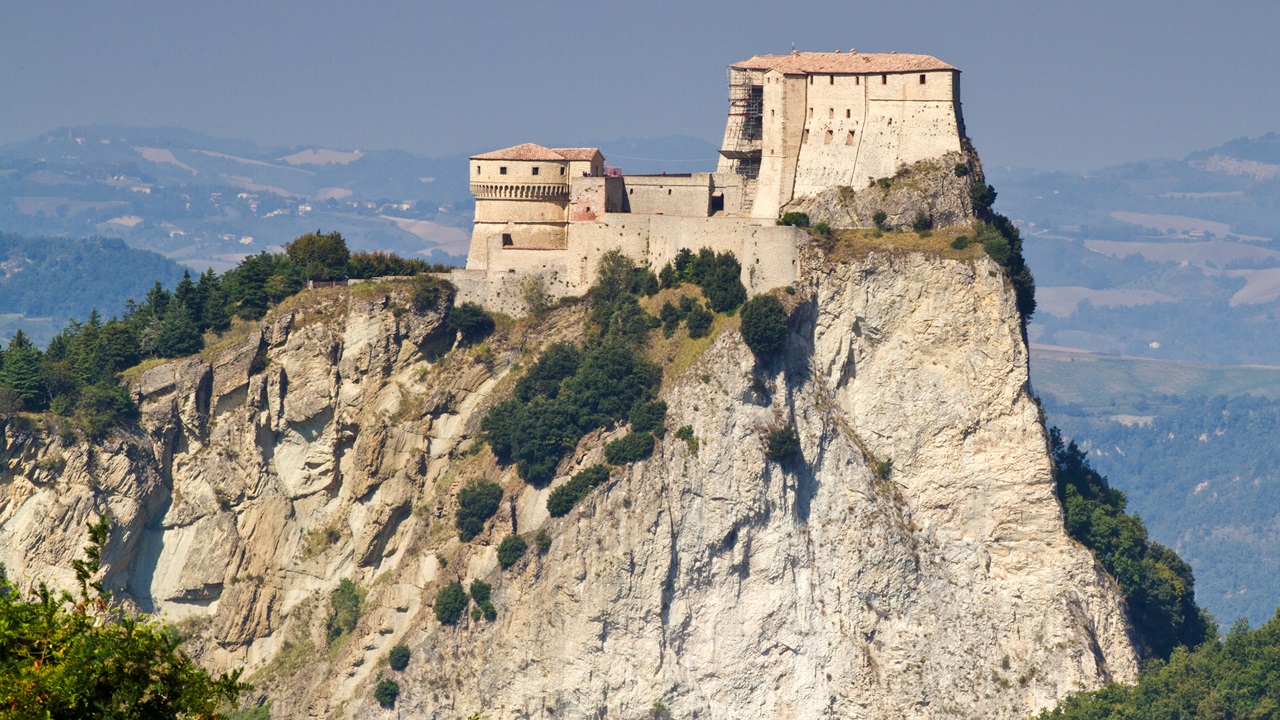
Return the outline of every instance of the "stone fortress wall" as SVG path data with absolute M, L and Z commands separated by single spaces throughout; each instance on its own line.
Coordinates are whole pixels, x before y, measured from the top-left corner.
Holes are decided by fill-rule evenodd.
M 760 292 L 794 282 L 798 247 L 808 241 L 804 230 L 774 224 L 782 207 L 792 200 L 839 186 L 862 188 L 913 163 L 960 151 L 964 134 L 957 69 L 928 55 L 863 54 L 848 52 L 757 56 L 729 67 L 729 115 L 716 172 L 626 176 L 606 166 L 598 148 L 548 148 L 529 143 L 471 157 L 471 189 L 476 199 L 475 223 L 466 269 L 453 272 L 459 302 L 475 301 L 490 309 L 518 315 L 525 311 L 520 289 L 531 277 L 555 297 L 581 294 L 590 286 L 599 257 L 614 248 L 657 270 L 682 249 L 732 251 L 743 264 L 743 281 L 750 292 Z

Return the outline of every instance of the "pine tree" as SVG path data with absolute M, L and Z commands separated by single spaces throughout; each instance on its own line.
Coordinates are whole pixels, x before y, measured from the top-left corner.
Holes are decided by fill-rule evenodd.
M 40 367 L 42 354 L 31 342 L 24 332 L 19 329 L 14 333 L 4 357 L 4 364 L 0 371 L 0 383 L 13 389 L 22 400 L 28 410 L 41 410 L 47 405 L 47 393 L 41 377 Z
M 193 320 L 186 306 L 173 301 L 161 324 L 159 336 L 159 355 L 166 357 L 179 357 L 199 352 L 203 347 L 203 340 L 199 329 Z

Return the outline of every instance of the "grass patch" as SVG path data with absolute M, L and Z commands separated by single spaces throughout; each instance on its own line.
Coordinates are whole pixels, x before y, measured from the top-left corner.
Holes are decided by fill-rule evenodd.
M 839 262 L 862 258 L 873 252 L 889 252 L 897 254 L 921 253 L 949 259 L 971 260 L 983 257 L 985 253 L 980 245 L 972 245 L 962 248 L 952 247 L 956 238 L 963 236 L 974 237 L 976 231 L 968 225 L 934 229 L 928 233 L 922 233 L 911 230 L 903 231 L 878 232 L 874 229 L 841 229 L 832 231 L 833 241 L 827 257 L 830 261 Z
M 739 312 L 731 316 L 715 314 L 709 331 L 706 337 L 691 339 L 686 328 L 682 327 L 669 338 L 664 338 L 661 332 L 652 333 L 645 347 L 646 354 L 652 362 L 659 364 L 663 371 L 663 386 L 664 390 L 703 355 L 720 333 L 728 329 L 737 329 L 740 324 Z M 667 301 L 677 305 L 681 297 L 690 296 L 702 302 L 704 296 L 696 285 L 687 284 L 674 288 L 665 289 L 653 296 L 640 299 L 641 308 L 656 316 Z

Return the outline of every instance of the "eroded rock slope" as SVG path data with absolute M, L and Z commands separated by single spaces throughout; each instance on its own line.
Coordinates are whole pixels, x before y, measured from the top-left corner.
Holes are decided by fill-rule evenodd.
M 1137 667 L 1120 594 L 1088 553 L 1063 532 L 1042 425 L 1027 390 L 1027 359 L 1012 295 L 997 266 L 984 258 L 966 261 L 881 253 L 835 265 L 806 249 L 785 361 L 760 372 L 733 328 L 721 332 L 692 365 L 663 379 L 669 427 L 692 426 L 698 449 L 668 433 L 651 458 L 622 469 L 563 518 L 548 517 L 545 490 L 528 487 L 475 442 L 484 410 L 509 392 L 514 374 L 551 341 L 577 339 L 582 310 L 563 307 L 541 325 L 504 327 L 484 348 L 450 350 L 438 316 L 405 313 L 401 287 L 314 292 L 220 352 L 150 369 L 134 384 L 144 412 L 142 430 L 90 448 L 6 425 L 0 500 L 0 559 L 17 575 L 68 577 L 69 561 L 84 542 L 83 522 L 108 508 L 118 524 L 108 548 L 108 583 L 144 608 L 164 612 L 188 632 L 192 649 L 212 668 L 246 664 L 279 717 L 392 717 L 370 697 L 380 675 L 399 680 L 401 716 L 444 718 L 641 717 L 660 701 L 676 717 L 1021 718 L 1078 688 L 1134 679 Z M 454 496 L 465 480 L 482 476 L 501 482 L 507 497 L 485 534 L 463 545 L 452 528 Z M 430 604 L 445 581 L 491 581 L 498 619 L 440 626 Z M 324 635 L 329 595 L 344 577 L 366 594 L 357 630 L 333 643 Z M 495 546 L 511 531 L 530 537 L 544 528 L 553 540 L 545 554 L 532 550 L 509 571 L 498 568 Z M 764 458 L 767 431 L 792 423 L 801 437 L 801 456 L 781 466 Z M 599 460 L 606 433 L 586 437 L 555 483 Z M 413 650 L 407 670 L 391 672 L 384 656 L 398 642 Z

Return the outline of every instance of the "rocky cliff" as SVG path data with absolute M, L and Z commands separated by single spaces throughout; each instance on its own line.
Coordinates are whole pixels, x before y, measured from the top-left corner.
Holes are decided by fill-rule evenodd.
M 1120 594 L 1090 555 L 1063 532 L 1042 425 L 1027 389 L 1027 358 L 1011 289 L 990 260 L 875 252 L 834 264 L 813 248 L 804 251 L 785 360 L 760 372 L 730 322 L 691 359 L 668 358 L 662 393 L 670 408 L 668 427 L 692 426 L 697 446 L 667 434 L 651 458 L 621 469 L 563 518 L 549 518 L 544 490 L 527 486 L 475 441 L 483 412 L 510 391 L 515 375 L 549 342 L 578 339 L 582 310 L 565 306 L 540 323 L 510 323 L 478 349 L 451 348 L 438 316 L 406 312 L 405 288 L 394 284 L 311 291 L 208 354 L 147 369 L 132 384 L 144 414 L 139 428 L 90 447 L 27 422 L 5 424 L 0 485 L 0 558 L 14 575 L 69 579 L 69 561 L 85 542 L 84 522 L 107 509 L 116 523 L 106 554 L 108 585 L 143 609 L 164 613 L 187 633 L 190 649 L 211 668 L 245 664 L 277 717 L 392 717 L 370 697 L 379 675 L 398 678 L 401 716 L 452 718 L 642 717 L 660 702 L 675 717 L 1021 718 L 1076 689 L 1135 678 L 1137 663 Z M 443 583 L 474 578 L 491 581 L 497 618 L 441 627 L 430 606 Z M 507 494 L 487 532 L 461 544 L 452 523 L 458 487 L 481 475 L 500 482 Z M 330 643 L 324 628 L 330 593 L 349 577 L 365 596 L 355 632 Z M 504 536 L 548 531 L 551 546 L 500 570 L 495 548 Z M 766 432 L 792 422 L 800 433 L 800 456 L 783 465 L 765 459 Z M 599 458 L 607 432 L 585 438 L 552 487 Z M 385 654 L 399 642 L 411 648 L 410 666 L 399 674 L 387 669 Z

